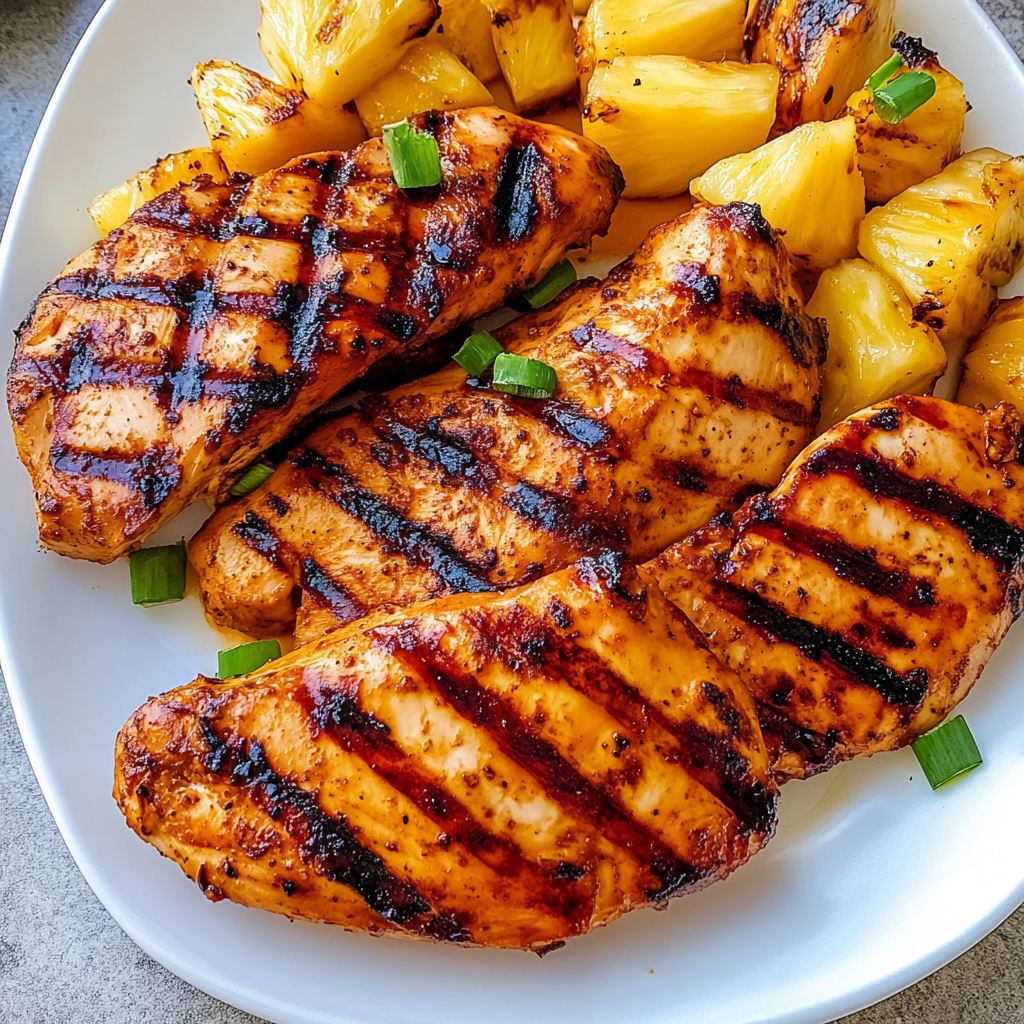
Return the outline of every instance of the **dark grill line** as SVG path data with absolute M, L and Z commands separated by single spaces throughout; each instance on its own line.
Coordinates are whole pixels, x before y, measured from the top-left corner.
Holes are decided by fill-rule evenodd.
M 782 709 L 755 698 L 758 716 L 770 755 L 776 753 L 772 750 L 773 740 L 777 741 L 780 752 L 796 754 L 801 760 L 808 776 L 831 768 L 836 760 L 836 737 L 807 729 L 793 721 Z
M 353 595 L 343 584 L 331 576 L 329 572 L 312 557 L 305 557 L 301 562 L 299 581 L 302 588 L 315 605 L 329 609 L 335 618 L 344 623 L 356 620 L 366 615 L 370 609 Z
M 138 493 L 147 509 L 157 509 L 180 483 L 182 471 L 178 451 L 173 445 L 157 444 L 141 452 L 118 453 L 114 452 L 95 453 L 72 445 L 58 443 L 50 449 L 50 462 L 55 471 L 73 476 L 100 478 L 128 486 Z
M 200 759 L 204 767 L 213 774 L 244 790 L 296 842 L 303 860 L 319 875 L 351 888 L 375 911 L 393 924 L 423 935 L 450 941 L 471 941 L 471 936 L 454 915 L 432 913 L 430 905 L 416 888 L 392 875 L 378 855 L 360 843 L 344 819 L 335 818 L 322 808 L 316 796 L 273 770 L 258 739 L 228 741 L 219 734 L 208 718 L 200 717 L 200 726 L 209 751 Z
M 535 528 L 575 542 L 581 553 L 592 553 L 608 548 L 621 549 L 627 546 L 621 525 L 604 522 L 578 508 L 570 499 L 522 481 L 507 489 L 501 498 L 502 503 Z

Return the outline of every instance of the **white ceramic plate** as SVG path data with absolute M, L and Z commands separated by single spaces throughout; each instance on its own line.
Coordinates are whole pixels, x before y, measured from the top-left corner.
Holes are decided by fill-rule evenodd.
M 3 669 L 30 758 L 61 832 L 91 887 L 124 929 L 147 951 L 181 977 L 228 1002 L 279 1023 L 356 1022 L 595 1024 L 606 1021 L 821 1024 L 878 1000 L 932 972 L 979 940 L 1024 900 L 1024 626 L 1013 630 L 963 707 L 986 759 L 983 767 L 945 791 L 931 793 L 909 750 L 847 764 L 818 779 L 785 787 L 778 834 L 766 850 L 728 880 L 658 912 L 636 912 L 546 958 L 506 951 L 461 949 L 355 935 L 205 899 L 179 870 L 128 831 L 110 796 L 113 737 L 145 697 L 214 670 L 221 638 L 205 625 L 197 599 L 148 611 L 131 606 L 126 562 L 104 568 L 40 552 L 29 486 L 4 419 L 0 435 L 0 621 Z M 92 197 L 168 152 L 203 143 L 203 130 L 186 80 L 195 61 L 222 56 L 259 69 L 256 0 L 108 0 L 83 40 L 58 87 L 33 146 L 0 250 L 0 333 L 5 366 L 14 329 L 46 282 L 95 238 L 85 207 Z M 1024 152 L 1024 69 L 972 0 L 901 0 L 899 26 L 925 38 L 964 81 L 973 105 L 965 148 L 983 145 Z M 206 512 L 195 508 L 160 533 L 165 540 L 191 534 Z

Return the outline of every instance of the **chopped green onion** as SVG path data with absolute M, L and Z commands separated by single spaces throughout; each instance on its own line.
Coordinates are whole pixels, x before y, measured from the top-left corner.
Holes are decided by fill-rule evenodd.
M 577 280 L 576 270 L 570 259 L 563 259 L 552 267 L 538 284 L 523 292 L 523 297 L 532 309 L 536 309 L 546 305 Z
M 245 473 L 229 489 L 229 495 L 236 497 L 241 497 L 247 495 L 256 489 L 272 476 L 275 470 L 271 464 L 263 460 L 259 460 L 249 466 Z
M 484 372 L 504 350 L 500 343 L 486 331 L 480 331 L 471 335 L 453 357 L 454 361 L 466 371 L 470 378 L 479 378 Z
M 549 365 L 541 361 L 507 352 L 503 352 L 495 359 L 493 374 L 493 390 L 529 398 L 548 398 L 552 396 L 557 380 L 555 370 Z
M 437 142 L 429 133 L 416 131 L 407 120 L 383 126 L 383 136 L 389 157 L 395 182 L 401 188 L 405 189 L 438 185 L 443 178 Z
M 876 89 L 873 94 L 874 110 L 881 120 L 890 124 L 895 124 L 904 119 L 929 100 L 936 92 L 936 83 L 932 76 L 924 72 L 909 72 L 898 77 L 884 87 Z
M 912 747 L 933 790 L 938 788 L 981 764 L 983 760 L 978 747 L 963 717 L 959 716 L 948 720 L 923 735 L 913 742 Z
M 148 606 L 179 601 L 184 598 L 186 578 L 186 549 L 183 541 L 178 544 L 148 548 L 133 552 L 129 558 L 132 600 L 135 604 Z
M 896 72 L 902 66 L 903 62 L 902 56 L 898 53 L 893 53 L 869 78 L 865 84 L 866 88 L 873 91 L 884 85 Z
M 220 679 L 226 679 L 255 671 L 267 663 L 282 656 L 279 641 L 271 639 L 251 642 L 226 650 L 220 651 L 218 655 L 218 674 Z

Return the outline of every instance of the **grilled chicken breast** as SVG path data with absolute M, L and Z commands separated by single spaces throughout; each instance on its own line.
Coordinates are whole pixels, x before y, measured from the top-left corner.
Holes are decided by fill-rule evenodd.
M 807 776 L 855 755 L 897 748 L 936 725 L 967 693 L 1020 609 L 1024 547 L 1024 423 L 1008 403 L 986 413 L 933 398 L 899 397 L 870 408 L 833 427 L 800 456 L 773 493 L 752 498 L 733 516 L 724 515 L 647 566 L 666 592 L 707 637 L 712 650 L 743 679 L 757 700 L 763 729 L 781 775 Z
M 206 896 L 356 929 L 448 941 L 542 951 L 637 908 L 704 886 L 740 865 L 771 836 L 775 821 L 776 793 L 752 700 L 741 683 L 709 653 L 699 635 L 648 578 L 616 555 L 604 554 L 512 592 L 444 597 L 397 614 L 374 614 L 245 677 L 221 681 L 203 678 L 151 700 L 133 715 L 117 738 L 115 796 L 130 826 L 196 880 Z
M 498 333 L 505 348 L 555 366 L 559 384 L 552 400 L 516 399 L 469 380 L 457 365 L 368 401 L 360 412 L 339 417 L 313 433 L 258 491 L 217 511 L 189 546 L 207 610 L 216 622 L 256 635 L 273 635 L 291 628 L 300 591 L 303 596 L 296 637 L 303 642 L 381 606 L 398 606 L 445 593 L 501 591 L 613 546 L 637 560 L 650 558 L 724 509 L 735 508 L 750 493 L 772 487 L 812 434 L 819 412 L 819 365 L 825 350 L 819 323 L 805 315 L 784 247 L 753 205 L 722 206 L 703 206 L 654 230 L 635 255 L 604 280 L 579 283 L 549 309 L 520 318 Z
M 383 357 L 417 346 L 494 307 L 538 278 L 570 247 L 606 230 L 623 181 L 604 151 L 567 131 L 518 118 L 496 108 L 476 108 L 413 119 L 438 140 L 445 179 L 439 187 L 405 192 L 395 186 L 383 141 L 372 139 L 349 152 L 301 157 L 277 171 L 220 184 L 204 178 L 157 197 L 73 262 L 48 286 L 21 327 L 7 385 L 19 454 L 33 478 L 42 543 L 64 554 L 106 562 L 118 557 L 202 493 L 215 494 L 260 452 L 286 435 L 299 419 Z

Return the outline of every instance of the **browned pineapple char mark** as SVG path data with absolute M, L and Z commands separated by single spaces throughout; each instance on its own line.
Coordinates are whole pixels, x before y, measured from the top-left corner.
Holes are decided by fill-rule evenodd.
M 62 553 L 107 562 L 119 556 L 202 493 L 215 494 L 257 454 L 286 435 L 298 420 L 381 358 L 405 352 L 496 306 L 537 279 L 572 244 L 584 244 L 606 229 L 623 182 L 606 153 L 569 132 L 523 120 L 492 107 L 415 117 L 414 121 L 438 139 L 444 178 L 439 187 L 405 192 L 395 186 L 383 142 L 375 139 L 350 151 L 299 158 L 278 171 L 219 184 L 204 178 L 151 200 L 123 226 L 73 261 L 44 292 L 18 332 L 18 344 L 8 380 L 8 399 L 20 455 L 33 477 L 42 542 Z
M 818 361 L 825 350 L 818 323 L 805 315 L 785 249 L 753 205 L 704 206 L 655 229 L 637 253 L 602 282 L 582 282 L 551 308 L 519 319 L 498 333 L 507 349 L 545 361 L 557 370 L 558 388 L 550 400 L 517 399 L 468 382 L 457 365 L 373 399 L 357 414 L 341 416 L 309 436 L 263 488 L 215 513 L 189 546 L 206 608 L 217 622 L 259 636 L 290 629 L 300 589 L 303 598 L 296 634 L 301 642 L 372 610 L 453 592 L 503 590 L 610 547 L 622 548 L 635 560 L 647 559 L 752 493 L 775 485 L 794 455 L 812 436 L 819 403 Z
M 1021 464 L 1024 421 L 1008 403 L 986 413 L 937 399 L 904 396 L 876 405 L 836 425 L 804 452 L 772 493 L 751 499 L 734 516 L 721 518 L 647 565 L 665 592 L 707 636 L 713 651 L 740 675 L 757 700 L 763 728 L 781 775 L 809 775 L 852 756 L 900 747 L 938 723 L 965 696 L 1020 609 L 1024 550 L 1024 468 Z
M 248 676 L 221 682 L 204 678 L 153 699 L 133 715 L 118 737 L 114 794 L 131 828 L 182 867 L 211 900 L 229 898 L 247 905 L 355 929 L 448 941 L 543 951 L 637 907 L 658 904 L 727 875 L 761 847 L 775 830 L 776 794 L 752 699 L 648 576 L 609 553 L 502 595 L 459 595 L 363 619 Z

